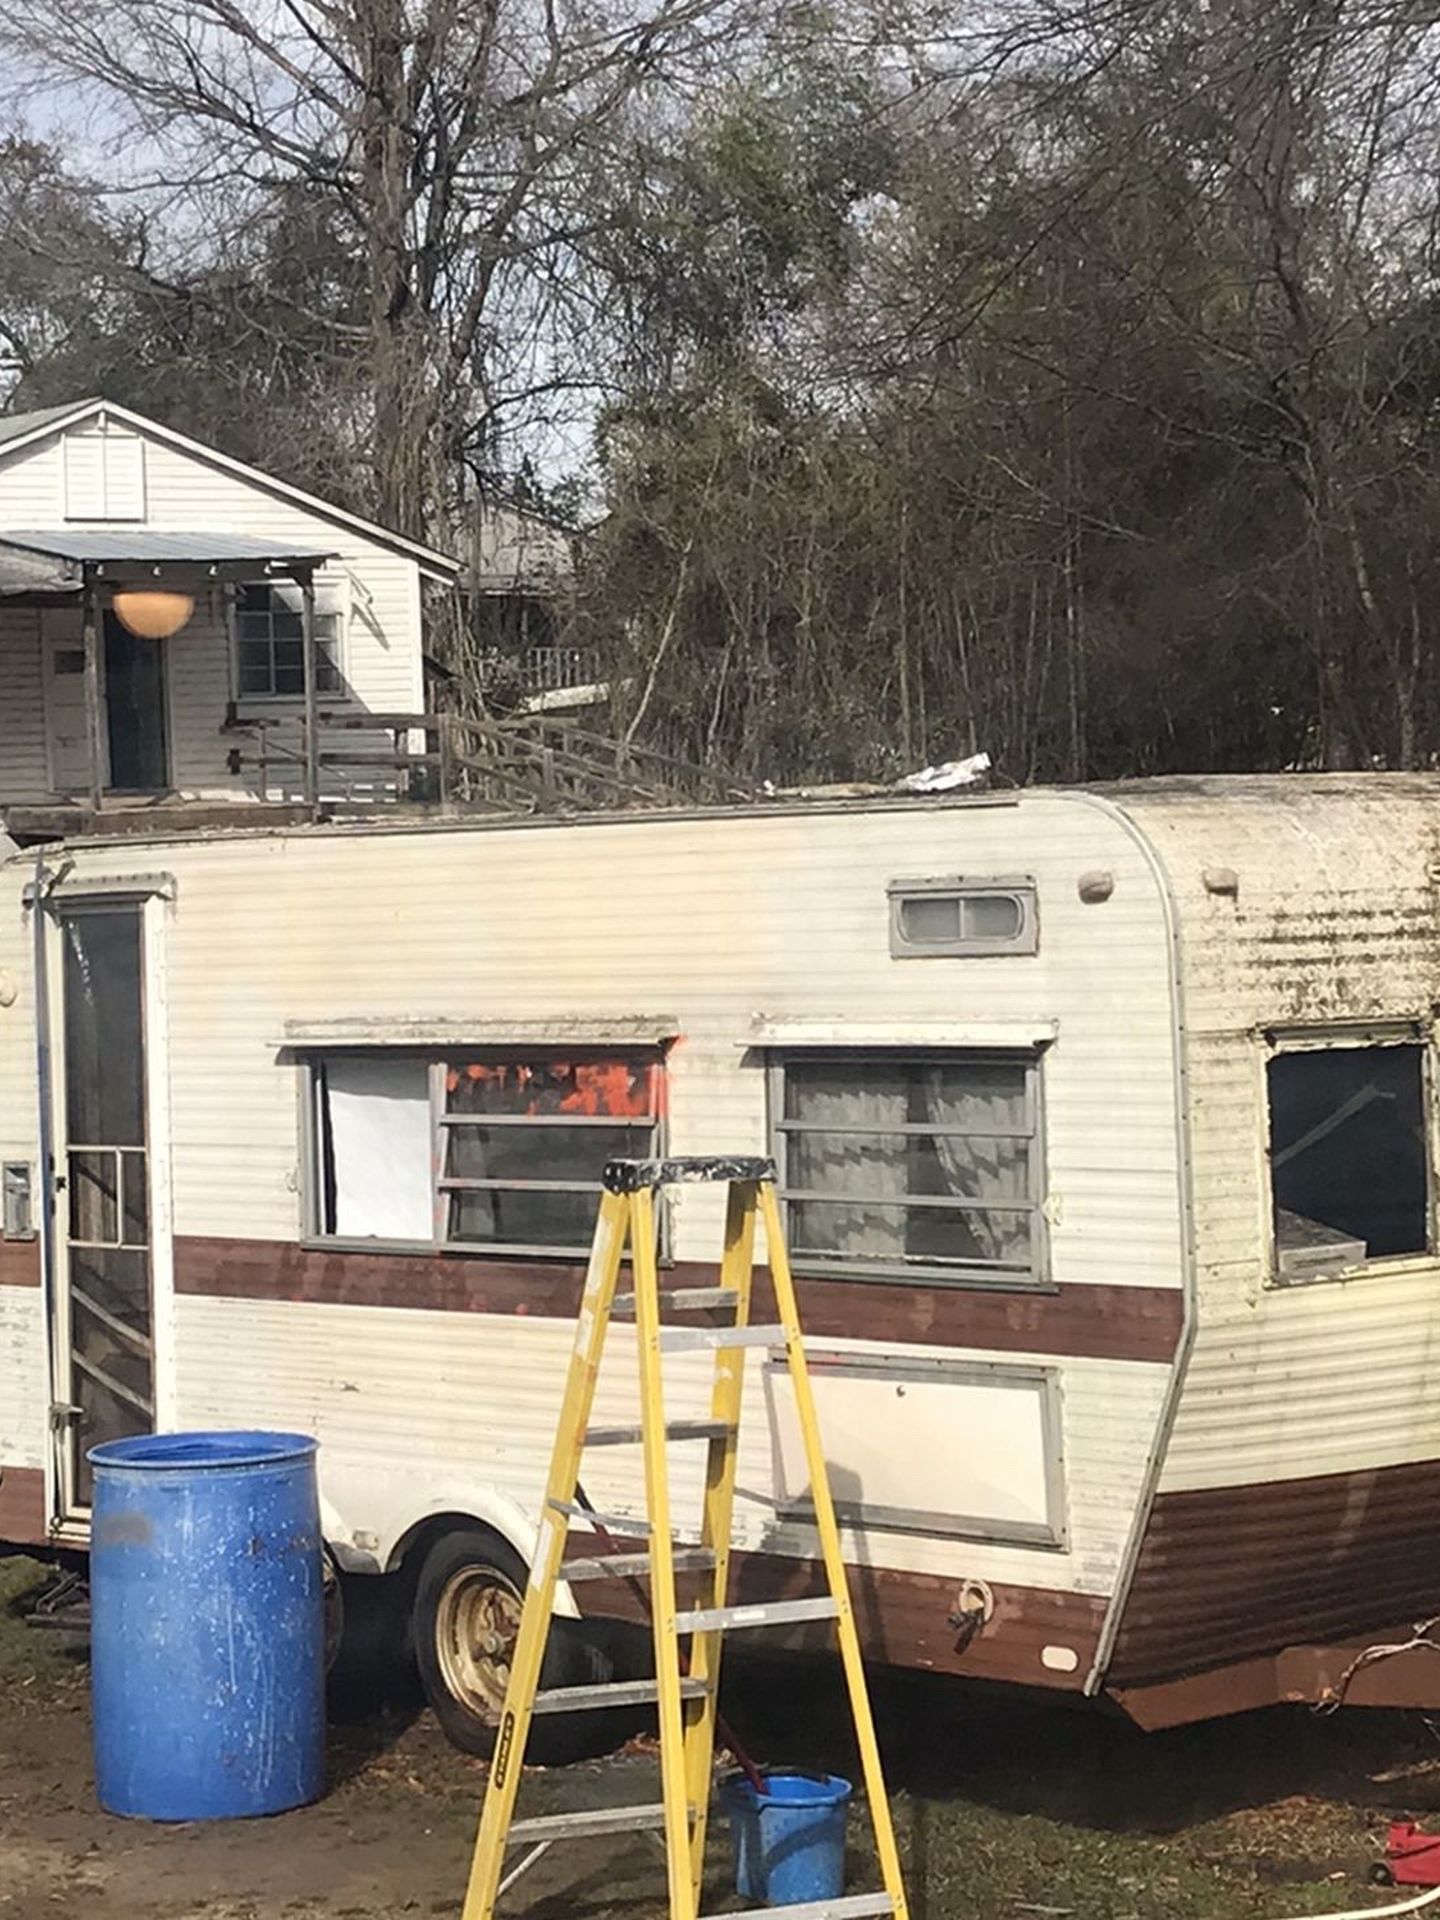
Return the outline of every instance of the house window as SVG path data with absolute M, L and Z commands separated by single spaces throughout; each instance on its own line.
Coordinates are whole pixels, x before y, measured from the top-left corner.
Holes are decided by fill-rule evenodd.
M 246 698 L 296 698 L 304 694 L 303 622 L 303 592 L 297 583 L 272 581 L 241 584 L 236 588 L 234 605 L 237 697 Z M 339 607 L 322 600 L 318 592 L 315 615 L 316 683 L 318 692 L 332 695 L 343 690 L 340 669 L 341 617 Z
M 1002 1284 L 1042 1284 L 1046 1276 L 1038 1061 L 1030 1055 L 845 1052 L 782 1055 L 771 1071 L 775 1145 L 793 1258 L 806 1270 L 880 1279 Z
M 1291 1285 L 1376 1261 L 1426 1253 L 1431 1240 L 1424 1051 L 1419 1044 L 1367 1045 L 1338 1043 L 1277 1052 L 1267 1063 L 1270 1168 L 1277 1281 Z
M 321 1237 L 516 1253 L 586 1254 L 590 1247 L 605 1161 L 613 1157 L 648 1157 L 658 1153 L 661 1060 L 657 1051 L 572 1051 L 489 1051 L 439 1060 L 412 1055 L 336 1054 L 312 1062 L 314 1231 Z
M 1035 884 L 1031 879 L 968 879 L 961 877 L 901 879 L 889 885 L 891 954 L 896 958 L 963 957 L 997 954 L 1034 954 L 1038 949 L 1038 921 Z

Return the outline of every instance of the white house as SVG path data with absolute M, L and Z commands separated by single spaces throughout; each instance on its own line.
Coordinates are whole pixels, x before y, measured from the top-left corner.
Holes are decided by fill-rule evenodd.
M 106 811 L 182 803 L 317 798 L 320 787 L 335 788 L 342 746 L 372 766 L 370 789 L 396 788 L 395 770 L 384 770 L 384 736 L 402 737 L 397 721 L 424 713 L 421 581 L 454 582 L 459 563 L 125 408 L 94 398 L 0 419 L 0 817 L 13 833 L 71 831 Z M 172 637 L 155 640 L 133 630 L 158 610 L 136 605 L 137 590 L 182 597 L 158 609 L 162 625 L 194 606 Z M 308 699 L 318 725 L 302 727 Z

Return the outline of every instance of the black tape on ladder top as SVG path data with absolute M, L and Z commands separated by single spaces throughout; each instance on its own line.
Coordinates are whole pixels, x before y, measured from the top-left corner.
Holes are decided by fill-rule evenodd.
M 640 1190 L 678 1184 L 774 1181 L 776 1177 L 775 1162 L 766 1156 L 698 1156 L 660 1159 L 613 1159 L 605 1164 L 601 1183 L 611 1193 L 633 1193 Z

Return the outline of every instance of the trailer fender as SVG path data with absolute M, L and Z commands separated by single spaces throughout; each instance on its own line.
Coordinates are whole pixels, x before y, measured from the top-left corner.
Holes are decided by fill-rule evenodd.
M 392 1573 L 399 1569 L 418 1540 L 436 1537 L 438 1520 L 450 1521 L 457 1528 L 478 1523 L 494 1532 L 529 1565 L 533 1559 L 538 1531 L 534 1512 L 503 1491 L 483 1483 L 452 1479 L 427 1480 L 422 1497 L 398 1489 L 384 1502 L 367 1501 L 372 1526 L 349 1528 L 342 1524 L 330 1541 L 338 1563 L 349 1572 Z M 564 1583 L 557 1589 L 555 1613 L 577 1618 L 579 1610 Z

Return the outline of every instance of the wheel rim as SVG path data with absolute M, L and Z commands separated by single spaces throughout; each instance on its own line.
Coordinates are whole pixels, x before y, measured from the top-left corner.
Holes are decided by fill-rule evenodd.
M 488 1721 L 497 1723 L 504 1700 L 523 1606 L 516 1588 L 493 1568 L 476 1565 L 457 1570 L 441 1590 L 435 1613 L 435 1648 L 441 1675 L 452 1698 Z
M 344 1606 L 337 1568 L 327 1546 L 322 1555 L 322 1577 L 324 1632 L 324 1658 L 326 1673 L 330 1672 L 338 1658 L 344 1633 Z

